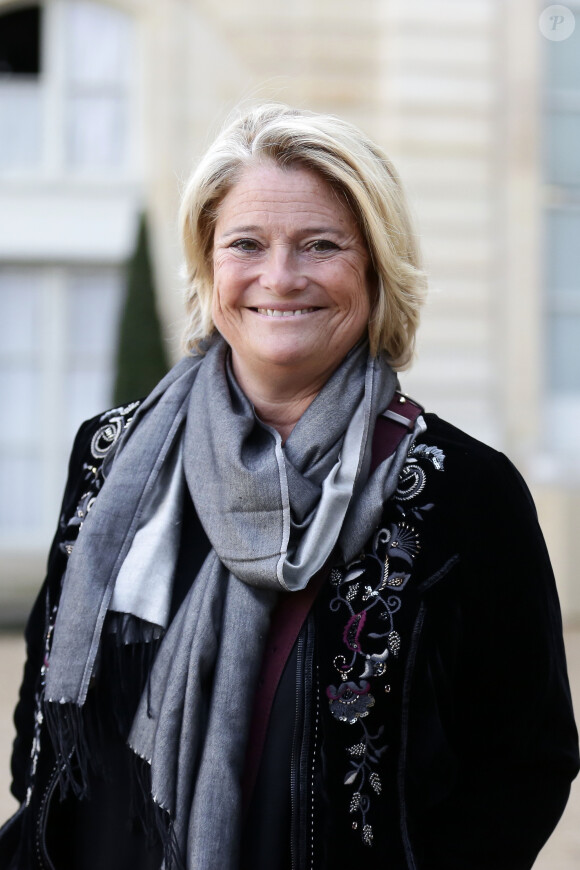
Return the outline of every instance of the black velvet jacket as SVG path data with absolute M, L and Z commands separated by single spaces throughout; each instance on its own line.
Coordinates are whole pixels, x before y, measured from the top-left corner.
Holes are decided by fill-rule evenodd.
M 580 763 L 566 671 L 559 606 L 549 561 L 530 495 L 517 471 L 505 457 L 431 415 L 426 416 L 428 427 L 410 453 L 395 496 L 385 507 L 382 521 L 355 562 L 333 567 L 299 636 L 280 685 L 246 828 L 243 864 L 255 870 L 371 867 L 403 870 L 527 870 L 561 815 Z M 67 557 L 84 516 L 100 487 L 100 462 L 134 411 L 130 405 L 83 424 L 75 443 L 59 529 L 49 556 L 48 575 L 26 628 L 29 656 L 16 715 L 17 735 L 13 758 L 13 792 L 23 807 L 0 831 L 0 868 L 73 870 L 160 868 L 161 845 L 143 832 L 129 755 L 123 740 L 147 672 L 136 650 L 105 648 L 88 703 L 100 724 L 93 754 L 107 761 L 93 767 L 90 797 L 80 801 L 70 792 L 60 800 L 59 765 L 40 717 L 44 661 Z M 174 604 L 176 608 L 210 547 L 189 501 L 185 508 Z

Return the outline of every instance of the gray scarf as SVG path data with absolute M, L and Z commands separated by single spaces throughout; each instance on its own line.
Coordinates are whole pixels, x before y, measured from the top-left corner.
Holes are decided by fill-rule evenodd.
M 132 750 L 151 765 L 152 798 L 169 816 L 178 853 L 188 870 L 237 868 L 241 818 L 241 778 L 255 687 L 276 592 L 303 589 L 338 544 L 345 563 L 358 553 L 380 518 L 385 500 L 392 494 L 414 433 L 405 436 L 394 455 L 369 476 L 374 420 L 390 404 L 397 378 L 383 359 L 370 359 L 366 345 L 355 346 L 300 419 L 283 448 L 278 432 L 258 422 L 252 407 L 228 370 L 226 343 L 218 337 L 203 357 L 187 358 L 178 363 L 142 405 L 125 437 L 119 442 L 105 484 L 80 533 L 67 567 L 46 680 L 46 701 L 83 706 L 94 669 L 105 617 L 111 607 L 125 610 L 165 628 L 178 543 L 174 519 L 179 515 L 183 475 L 212 548 L 165 635 L 150 675 L 148 696 L 138 708 L 129 740 Z M 149 588 L 153 597 L 142 604 L 142 590 Z

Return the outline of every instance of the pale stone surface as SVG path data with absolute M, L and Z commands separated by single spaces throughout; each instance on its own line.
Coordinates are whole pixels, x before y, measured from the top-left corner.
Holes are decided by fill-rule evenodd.
M 542 851 L 535 865 L 535 870 L 576 870 L 580 865 L 580 780 L 578 779 L 573 783 L 571 797 L 564 814 L 554 834 Z M 580 714 L 580 631 L 569 631 L 566 636 L 566 642 L 570 677 L 574 699 L 577 718 Z
M 178 0 L 117 0 L 117 5 L 135 16 L 139 37 L 135 114 L 140 141 L 135 170 L 150 217 L 160 312 L 176 358 L 182 321 L 176 212 L 183 181 L 233 107 L 240 101 L 276 99 L 308 108 L 337 113 L 362 127 L 390 152 L 410 193 L 433 290 L 431 303 L 426 307 L 416 368 L 404 380 L 405 387 L 423 403 L 476 436 L 506 450 L 532 485 L 538 481 L 537 454 L 551 448 L 558 434 L 576 427 L 554 426 L 546 389 L 542 263 L 542 207 L 559 196 L 559 188 L 547 188 L 541 177 L 542 42 L 538 29 L 538 4 L 529 0 L 375 0 L 299 0 L 274 4 L 266 0 L 199 0 L 195 3 Z M 577 506 L 580 486 L 566 471 L 567 478 L 553 477 L 549 498 L 539 493 L 538 509 L 560 580 L 565 615 L 580 617 L 580 585 L 576 580 L 580 543 Z M 41 573 L 26 569 L 23 549 L 19 550 L 20 567 L 0 575 L 7 601 L 38 584 Z M 116 222 L 107 227 L 122 243 L 128 225 L 117 208 Z M 12 227 L 15 243 L 32 244 L 29 237 Z M 92 231 L 91 246 L 103 245 L 104 234 Z M 50 182 L 49 194 L 62 197 L 62 189 Z M 575 452 L 565 461 L 579 471 Z M 49 248 L 62 256 L 51 235 Z M 14 0 L 0 0 L 1 9 Z
M 11 779 L 9 768 L 9 762 L 14 734 L 14 728 L 12 720 L 13 709 L 17 701 L 19 685 L 21 681 L 25 652 L 25 646 L 22 637 L 17 634 L 1 634 L 0 639 L 0 825 L 17 809 L 17 803 L 9 792 Z
M 11 744 L 13 739 L 12 711 L 16 700 L 21 676 L 24 654 L 24 644 L 20 636 L 12 634 L 0 635 L 0 824 L 16 810 L 16 803 L 9 793 L 10 776 L 8 767 Z M 580 783 L 577 779 L 573 786 L 571 797 L 563 817 L 554 834 L 542 852 L 534 867 L 538 870 L 577 870 L 580 864 Z M 580 709 L 580 631 L 567 631 L 566 641 L 572 690 L 575 696 L 576 710 Z

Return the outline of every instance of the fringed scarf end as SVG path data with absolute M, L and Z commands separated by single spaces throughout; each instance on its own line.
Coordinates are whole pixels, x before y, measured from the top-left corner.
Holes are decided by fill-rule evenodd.
M 44 718 L 48 732 L 56 757 L 58 765 L 61 796 L 65 796 L 69 789 L 78 800 L 90 798 L 89 772 L 96 769 L 96 760 L 89 747 L 90 742 L 87 738 L 86 719 L 83 708 L 75 703 L 45 700 L 43 707 Z
M 152 793 L 151 774 L 151 767 L 148 761 L 133 753 L 133 772 L 132 781 L 136 787 L 133 796 L 133 812 L 140 821 L 147 838 L 149 846 L 159 840 L 163 853 L 163 870 L 186 870 L 186 863 L 175 832 L 174 823 L 168 810 L 164 809 L 155 799 Z

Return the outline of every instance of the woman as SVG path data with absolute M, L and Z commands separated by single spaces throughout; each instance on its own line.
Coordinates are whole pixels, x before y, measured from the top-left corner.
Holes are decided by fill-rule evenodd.
M 29 657 L 18 711 L 13 790 L 23 807 L 3 830 L 4 866 L 22 868 L 193 868 L 352 868 L 358 860 L 376 868 L 529 868 L 564 809 L 578 756 L 554 581 L 529 494 L 509 460 L 428 413 L 397 392 L 396 371 L 410 361 L 424 281 L 399 179 L 385 155 L 356 129 L 334 118 L 267 104 L 233 123 L 212 145 L 187 186 L 182 205 L 182 230 L 188 273 L 188 356 L 181 360 L 144 402 L 112 410 L 81 427 L 73 452 L 61 523 L 51 554 L 47 580 L 28 625 Z

